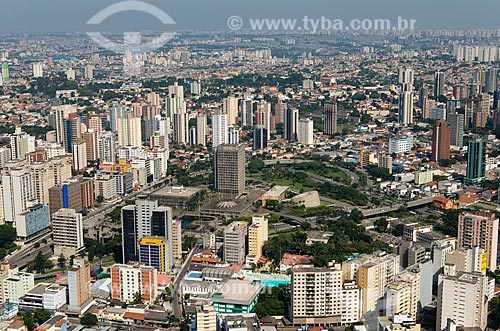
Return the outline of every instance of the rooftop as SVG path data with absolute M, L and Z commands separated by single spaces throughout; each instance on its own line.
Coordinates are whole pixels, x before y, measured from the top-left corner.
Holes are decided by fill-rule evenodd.
M 219 291 L 212 296 L 212 300 L 215 302 L 224 303 L 237 304 L 248 305 L 257 297 L 260 292 L 262 288 L 262 284 L 253 284 L 248 281 L 243 280 L 231 279 L 227 279 L 223 284 Z

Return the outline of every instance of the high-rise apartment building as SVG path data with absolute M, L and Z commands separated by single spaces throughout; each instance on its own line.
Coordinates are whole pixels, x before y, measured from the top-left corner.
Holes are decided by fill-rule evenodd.
M 324 133 L 330 135 L 334 135 L 337 131 L 337 124 L 338 112 L 337 103 L 335 102 L 333 103 L 326 103 L 324 106 L 324 112 L 323 116 L 324 120 Z
M 452 268 L 448 268 L 451 270 L 445 270 L 444 274 L 439 275 L 439 280 L 437 302 L 436 330 L 443 330 L 446 328 L 448 319 L 454 320 L 453 322 L 466 328 L 475 328 L 485 330 L 487 323 L 489 293 L 488 284 L 488 277 L 480 273 L 471 273 L 457 272 Z
M 411 91 L 402 91 L 399 96 L 400 100 L 399 101 L 399 106 L 398 119 L 399 123 L 405 125 L 412 124 L 413 122 L 413 112 L 414 108 L 413 103 L 413 92 Z
M 420 270 L 415 267 L 411 267 L 404 271 L 397 276 L 395 281 L 390 283 L 386 291 L 384 305 L 384 311 L 385 315 L 391 318 L 395 315 L 404 314 L 411 317 L 416 320 L 419 308 L 420 295 L 421 285 L 420 287 L 421 279 Z
M 99 156 L 102 161 L 112 163 L 116 162 L 116 140 L 115 136 L 112 132 L 106 131 L 100 135 L 99 140 L 100 138 L 99 145 Z
M 240 265 L 245 262 L 246 243 L 247 233 L 247 229 L 248 225 L 244 222 L 233 222 L 225 228 L 224 235 L 224 243 L 223 247 L 224 257 L 224 261 L 229 264 Z
M 54 254 L 57 255 L 63 254 L 67 259 L 71 256 L 75 256 L 85 248 L 83 237 L 83 233 L 82 214 L 76 213 L 74 209 L 61 209 L 53 214 L 52 215 L 52 227 L 54 247 Z
M 196 119 L 196 144 L 204 146 L 206 146 L 206 135 L 207 119 L 206 115 L 202 114 L 199 114 Z
M 254 129 L 253 151 L 254 150 L 260 150 L 265 148 L 268 144 L 268 140 L 267 138 L 268 134 L 267 130 L 264 126 L 260 125 L 256 125 Z
M 450 144 L 453 146 L 463 147 L 464 125 L 464 114 L 452 113 L 448 115 L 448 122 L 450 125 Z
M 157 270 L 153 267 L 140 265 L 141 264 L 114 264 L 111 268 L 111 295 L 112 299 L 116 299 L 123 302 L 128 303 L 132 302 L 138 293 L 141 295 L 144 302 L 149 303 L 154 301 L 158 294 Z
M 73 264 L 72 268 L 68 272 L 68 281 L 69 303 L 68 309 L 72 311 L 77 311 L 79 312 L 84 305 L 86 303 L 92 299 L 90 288 L 91 284 L 90 269 L 90 265 L 88 261 L 83 257 L 75 257 L 73 260 Z
M 451 130 L 448 124 L 445 120 L 435 120 L 433 125 L 432 144 L 432 160 L 436 162 L 445 159 L 450 159 L 450 142 Z
M 239 106 L 241 114 L 241 126 L 244 127 L 253 127 L 254 123 L 253 104 L 253 100 L 249 98 L 244 98 L 246 99 L 241 99 L 239 102 Z
M 244 147 L 241 145 L 219 145 L 216 150 L 215 155 L 214 169 L 215 181 L 215 187 L 218 192 L 226 194 L 238 195 L 244 192 L 245 188 L 245 156 Z
M 313 120 L 309 118 L 304 118 L 306 119 L 299 119 L 298 132 L 297 137 L 298 135 L 298 141 L 300 144 L 307 145 L 314 145 L 314 133 Z
M 342 319 L 342 300 L 343 296 L 342 275 L 342 270 L 340 264 L 332 264 L 326 268 L 316 268 L 312 266 L 297 266 L 292 269 L 291 290 L 291 297 L 290 316 L 294 325 L 337 325 L 341 323 Z
M 87 167 L 87 145 L 85 141 L 86 140 L 80 140 L 76 142 L 75 142 L 72 147 L 73 165 L 73 170 L 78 172 L 79 171 L 84 171 Z
M 228 114 L 216 114 L 212 116 L 212 142 L 213 148 L 217 148 L 220 145 L 228 144 Z
M 230 97 L 223 99 L 223 114 L 227 114 L 227 124 L 228 126 L 232 126 L 236 124 L 236 120 L 238 116 L 238 99 L 235 97 Z
M 43 63 L 33 63 L 33 77 L 36 78 L 40 78 L 44 76 L 43 71 Z
M 435 73 L 434 80 L 434 97 L 438 97 L 445 94 L 446 92 L 445 86 L 446 80 L 446 74 L 439 71 Z
M 265 216 L 252 216 L 252 222 L 248 228 L 248 246 L 247 265 L 252 263 L 257 264 L 262 255 L 262 248 L 264 244 L 268 239 L 268 221 Z
M 118 145 L 121 147 L 125 147 L 129 146 L 136 147 L 142 147 L 141 117 L 134 117 L 131 112 L 127 112 L 127 114 L 123 117 L 118 118 L 117 122 L 118 138 Z
M 469 183 L 477 183 L 482 181 L 486 178 L 485 174 L 486 168 L 486 144 L 482 138 L 476 138 L 468 142 L 468 156 L 467 161 L 466 176 L 465 181 Z
M 468 248 L 479 247 L 485 250 L 487 254 L 487 268 L 491 270 L 496 270 L 497 264 L 498 233 L 499 225 L 499 220 L 492 212 L 464 212 L 459 215 L 458 226 L 458 246 Z
M 3 206 L 5 222 L 15 225 L 14 222 L 17 215 L 26 211 L 27 211 L 28 207 L 36 203 L 37 200 L 35 194 L 33 182 L 33 178 L 31 173 L 27 173 L 22 169 L 11 169 L 9 174 L 2 175 Z

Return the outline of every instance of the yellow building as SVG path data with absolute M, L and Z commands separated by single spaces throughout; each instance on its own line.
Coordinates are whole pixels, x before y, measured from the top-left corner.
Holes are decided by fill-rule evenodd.
M 268 220 L 263 216 L 254 216 L 252 219 L 252 224 L 248 228 L 248 254 L 246 260 L 247 264 L 256 264 L 262 255 L 262 248 L 264 244 L 268 239 Z
M 170 268 L 167 258 L 168 254 L 167 253 L 168 247 L 167 240 L 163 237 L 146 237 L 140 240 L 139 245 L 139 262 L 144 265 L 154 267 L 160 272 L 165 272 L 171 269 Z

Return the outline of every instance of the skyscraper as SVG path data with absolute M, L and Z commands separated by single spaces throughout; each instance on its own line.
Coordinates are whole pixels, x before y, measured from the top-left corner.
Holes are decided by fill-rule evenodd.
M 285 113 L 288 105 L 281 100 L 276 104 L 275 109 L 275 122 L 276 124 L 281 123 L 283 123 L 285 117 Z
M 254 129 L 253 151 L 254 150 L 259 150 L 264 148 L 267 147 L 268 142 L 267 135 L 267 130 L 264 126 L 260 125 L 256 125 Z
M 432 144 L 432 161 L 438 162 L 441 160 L 450 158 L 450 140 L 451 130 L 446 121 L 444 120 L 435 120 L 433 125 Z
M 119 117 L 117 121 L 118 139 L 118 145 L 121 147 L 125 147 L 129 146 L 134 147 L 142 147 L 142 142 L 141 117 L 134 117 L 132 112 L 127 112 L 124 117 Z
M 2 68 L 1 72 L 2 76 L 2 82 L 4 83 L 8 83 L 10 80 L 9 66 L 8 62 L 3 62 L 2 64 Z
M 268 221 L 265 216 L 252 216 L 252 224 L 248 228 L 248 249 L 247 264 L 249 262 L 257 264 L 262 255 L 262 247 L 268 239 Z
M 297 108 L 287 108 L 286 113 L 285 111 L 284 130 L 284 138 L 289 141 L 293 142 L 297 141 L 298 137 L 297 134 L 299 118 L 299 112 Z
M 466 175 L 466 179 L 465 179 L 467 183 L 477 183 L 486 179 L 485 173 L 486 161 L 486 146 L 484 141 L 481 137 L 468 141 L 468 153 Z
M 497 264 L 498 231 L 499 225 L 499 220 L 494 213 L 488 212 L 481 212 L 464 212 L 459 215 L 458 224 L 458 246 L 468 248 L 479 247 L 485 250 L 487 254 L 487 268 L 491 270 L 496 270 Z
M 34 63 L 33 66 L 33 77 L 36 78 L 40 78 L 44 76 L 43 71 L 43 64 L 41 63 Z
M 337 121 L 338 115 L 337 104 L 336 102 L 334 103 L 326 103 L 324 106 L 324 116 L 323 114 L 324 122 L 324 133 L 330 135 L 334 135 L 337 131 Z
M 450 125 L 451 132 L 450 143 L 453 146 L 463 147 L 464 123 L 464 115 L 462 114 L 457 114 L 453 113 L 448 115 L 448 121 Z
M 493 93 L 497 91 L 498 89 L 498 68 L 496 67 L 490 67 L 486 73 L 485 82 L 485 87 L 484 92 L 489 93 Z
M 300 144 L 309 145 L 313 145 L 314 143 L 313 121 L 313 120 L 309 118 L 304 118 L 306 119 L 299 119 L 298 134 L 298 141 Z
M 73 209 L 61 209 L 52 215 L 52 227 L 54 246 L 54 254 L 57 255 L 63 254 L 67 258 L 76 255 L 84 249 L 83 235 L 82 214 L 78 213 Z
M 405 125 L 412 124 L 413 122 L 413 92 L 409 91 L 402 91 L 399 96 L 400 97 L 399 104 L 399 110 L 398 115 L 399 123 Z
M 223 114 L 227 114 L 228 120 L 228 126 L 231 126 L 236 124 L 236 120 L 238 115 L 238 99 L 235 97 L 230 97 L 223 99 Z
M 228 114 L 216 114 L 212 116 L 212 142 L 213 148 L 217 148 L 217 146 L 227 144 L 228 142 Z
M 235 126 L 230 126 L 228 132 L 228 144 L 239 144 L 240 133 L 240 129 Z
M 245 188 L 245 153 L 243 145 L 219 145 L 216 150 L 215 155 L 214 169 L 215 181 L 215 187 L 218 192 L 226 194 L 238 195 L 244 192 Z
M 68 114 L 68 118 L 64 122 L 64 147 L 68 153 L 73 153 L 73 144 L 80 140 L 82 136 L 81 125 L 81 119 L 76 113 Z
M 32 174 L 26 172 L 22 169 L 11 169 L 9 174 L 2 175 L 3 205 L 5 219 L 5 222 L 15 225 L 14 223 L 16 215 L 26 211 L 28 207 L 35 203 L 36 199 L 33 182 Z
M 207 119 L 206 115 L 202 114 L 199 114 L 196 119 L 196 135 L 197 139 L 196 143 L 199 145 L 206 146 L 206 133 Z
M 72 311 L 80 311 L 84 304 L 92 298 L 90 287 L 91 287 L 90 268 L 89 262 L 82 257 L 77 257 L 73 259 L 73 264 L 72 268 L 68 272 L 68 282 L 69 300 L 69 304 L 68 308 Z
M 239 102 L 239 107 L 241 111 L 241 126 L 244 127 L 253 127 L 254 123 L 253 106 L 253 100 L 249 98 L 245 98 L 247 99 L 241 99 Z
M 224 257 L 224 261 L 229 264 L 240 265 L 245 262 L 246 243 L 247 233 L 247 228 L 248 226 L 246 222 L 233 222 L 226 227 L 224 233 L 224 243 L 223 247 Z
M 445 87 L 446 75 L 445 73 L 439 71 L 435 73 L 434 80 L 434 95 L 436 98 L 446 93 Z
M 116 140 L 115 136 L 112 132 L 108 131 L 104 131 L 100 136 L 99 147 L 99 156 L 103 161 L 112 163 L 116 162 Z

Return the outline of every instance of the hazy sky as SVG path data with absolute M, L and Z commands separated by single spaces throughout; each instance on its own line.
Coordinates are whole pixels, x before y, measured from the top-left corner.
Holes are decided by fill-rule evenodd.
M 241 16 L 245 20 L 251 18 L 301 18 L 306 15 L 312 18 L 318 18 L 322 16 L 347 20 L 355 18 L 394 18 L 398 16 L 417 19 L 417 28 L 469 28 L 473 27 L 500 28 L 500 0 L 304 0 L 300 1 L 296 0 L 148 0 L 148 2 L 160 8 L 173 18 L 178 23 L 173 30 L 218 29 L 225 29 L 227 18 L 233 15 Z M 121 1 L 113 0 L 0 0 L 0 33 L 11 33 L 95 31 L 139 31 L 149 29 L 158 29 L 163 27 L 155 18 L 143 13 L 133 12 L 117 14 L 96 29 L 85 24 L 93 15 L 109 5 Z

